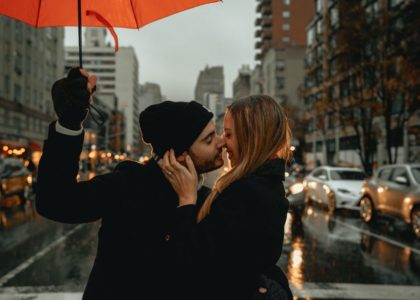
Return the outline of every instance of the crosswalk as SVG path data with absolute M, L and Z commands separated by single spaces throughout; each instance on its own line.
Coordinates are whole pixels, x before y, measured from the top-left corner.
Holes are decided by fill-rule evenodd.
M 420 300 L 420 286 L 400 285 L 368 284 L 329 283 L 305 283 L 299 286 L 293 285 L 291 287 L 296 300 L 311 300 L 326 299 L 345 300 L 349 299 L 358 300 Z M 20 287 L 16 288 L 12 287 L 0 288 L 0 300 L 25 300 L 29 299 L 34 300 L 81 300 L 82 296 L 81 292 L 68 293 L 64 292 L 43 292 L 43 287 Z M 51 290 L 51 287 L 45 287 L 45 291 Z

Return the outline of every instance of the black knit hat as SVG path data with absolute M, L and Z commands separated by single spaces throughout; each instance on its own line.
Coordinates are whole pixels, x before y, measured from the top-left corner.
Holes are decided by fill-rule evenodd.
M 154 152 L 159 156 L 162 157 L 166 151 L 172 148 L 177 156 L 188 150 L 212 118 L 213 114 L 196 101 L 186 102 L 182 102 L 164 101 L 164 102 L 147 107 L 144 111 L 140 113 L 139 121 L 141 130 L 143 134 L 143 141 L 151 144 Z

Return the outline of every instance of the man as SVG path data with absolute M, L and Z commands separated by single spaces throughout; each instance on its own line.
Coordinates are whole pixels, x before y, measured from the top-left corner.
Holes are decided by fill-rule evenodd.
M 140 124 L 145 142 L 152 144 L 155 157 L 145 165 L 132 161 L 125 161 L 119 164 L 113 172 L 95 177 L 88 181 L 77 182 L 78 164 L 84 137 L 82 124 L 87 114 L 96 82 L 95 78 L 82 69 L 72 69 L 67 77 L 56 82 L 52 89 L 52 96 L 58 121 L 50 124 L 49 131 L 39 166 L 36 205 L 38 212 L 43 216 L 59 222 L 72 223 L 82 223 L 102 220 L 99 232 L 97 255 L 82 299 L 194 299 L 193 295 L 188 295 L 188 278 L 192 275 L 181 268 L 189 264 L 178 261 L 171 233 L 174 229 L 178 198 L 156 163 L 168 149 L 174 149 L 177 159 L 183 163 L 188 153 L 200 174 L 222 167 L 223 163 L 221 153 L 224 141 L 215 133 L 215 125 L 212 119 L 213 114 L 196 102 L 165 102 L 151 106 L 140 114 Z M 200 189 L 198 196 L 204 199 L 206 192 Z

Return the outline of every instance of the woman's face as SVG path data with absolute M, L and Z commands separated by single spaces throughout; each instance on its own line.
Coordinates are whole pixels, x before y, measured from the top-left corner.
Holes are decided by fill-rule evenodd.
M 231 163 L 231 166 L 234 167 L 239 163 L 238 158 L 239 160 L 239 149 L 236 135 L 234 125 L 233 119 L 229 110 L 227 110 L 225 114 L 224 121 L 224 135 L 225 145 L 227 149 L 228 156 Z

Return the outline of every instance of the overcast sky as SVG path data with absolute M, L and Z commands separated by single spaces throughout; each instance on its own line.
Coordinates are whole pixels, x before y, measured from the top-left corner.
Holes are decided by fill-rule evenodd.
M 254 24 L 256 15 L 255 10 L 257 0 L 224 0 L 224 2 L 215 3 L 202 6 L 168 17 L 150 24 L 139 30 L 131 29 L 116 29 L 119 39 L 120 46 L 134 46 L 139 62 L 140 83 L 153 82 L 160 84 L 162 92 L 169 100 L 188 101 L 194 99 L 194 89 L 199 72 L 206 66 L 223 65 L 225 78 L 225 95 L 230 98 L 232 94 L 232 84 L 237 75 L 238 69 L 244 64 L 248 64 L 253 68 L 255 51 L 254 46 L 255 40 L 254 35 L 255 29 Z M 77 45 L 77 30 L 73 28 L 66 28 L 65 45 Z M 113 43 L 110 33 L 107 38 Z

